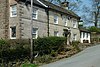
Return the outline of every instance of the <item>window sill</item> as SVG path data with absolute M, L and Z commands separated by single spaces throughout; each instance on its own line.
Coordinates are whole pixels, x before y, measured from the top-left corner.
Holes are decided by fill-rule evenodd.
M 77 27 L 72 27 L 75 29 L 77 29 Z
M 16 37 L 12 37 L 9 39 L 16 39 Z
M 16 17 L 18 16 L 10 16 L 11 18 Z
M 58 23 L 53 23 L 56 25 L 58 25 Z
M 67 27 L 67 25 L 63 25 L 66 27 Z

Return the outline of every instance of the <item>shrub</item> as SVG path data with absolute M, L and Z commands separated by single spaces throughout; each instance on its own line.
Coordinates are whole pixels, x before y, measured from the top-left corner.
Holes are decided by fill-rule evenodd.
M 65 38 L 63 37 L 47 37 L 43 38 L 39 38 L 36 40 L 35 41 L 35 51 L 38 51 L 40 55 L 49 54 L 53 52 L 51 51 L 56 52 L 60 51 L 63 47 L 64 49 L 64 44 Z
M 30 43 L 28 39 L 27 40 L 23 39 L 19 40 L 21 39 L 16 39 L 18 40 L 0 40 L 0 58 L 3 58 L 1 59 L 3 60 L 5 60 L 3 61 L 8 63 L 9 61 L 12 62 L 14 61 L 15 62 L 19 60 L 22 61 L 24 61 L 24 59 L 29 59 L 30 55 Z M 40 56 L 46 55 L 50 54 L 52 56 L 56 56 L 58 52 L 63 50 L 64 46 L 64 44 L 63 44 L 65 40 L 65 38 L 63 37 L 45 37 L 43 38 L 39 38 L 35 40 L 34 41 L 34 53 L 39 53 Z M 2 60 L 0 59 L 0 61 Z
M 98 28 L 94 26 L 93 26 L 88 29 L 88 30 L 92 32 L 95 32 L 100 33 L 100 28 Z
M 37 62 L 38 60 L 38 63 L 49 63 L 53 60 L 52 56 L 48 55 L 45 55 L 41 56 L 37 56 L 39 57 L 35 58 Z
M 1 50 L 0 48 L 0 58 L 3 58 L 1 59 L 5 61 L 3 62 L 16 61 L 19 59 L 22 60 L 29 57 L 30 52 L 29 49 L 30 51 L 29 46 L 27 47 L 25 47 L 29 44 L 23 42 L 27 42 L 22 40 L 21 41 L 19 40 L 0 40 L 0 45 L 3 45 L 1 46 L 0 46 Z M 26 44 L 27 44 L 27 45 L 26 46 Z
M 78 46 L 80 42 L 78 41 L 73 41 L 72 44 L 76 50 L 80 51 L 80 50 L 79 46 Z

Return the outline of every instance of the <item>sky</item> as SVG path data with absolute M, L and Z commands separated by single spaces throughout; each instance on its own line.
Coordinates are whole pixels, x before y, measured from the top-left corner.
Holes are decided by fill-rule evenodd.
M 82 1 L 82 5 L 85 5 L 89 8 L 91 9 L 92 8 L 92 1 L 90 0 L 80 0 Z M 89 23 L 84 21 L 84 26 L 93 26 L 94 24 L 93 23 Z M 82 13 L 80 10 L 77 14 L 80 16 L 83 14 L 85 13 Z M 81 10 L 83 9 L 81 8 L 80 6 Z M 88 13 L 87 16 L 88 18 Z M 83 7 L 85 6 L 81 6 Z M 91 11 L 93 10 L 89 10 Z
M 74 12 L 77 14 L 81 17 L 82 16 L 85 14 L 86 16 L 84 17 L 89 18 L 90 15 L 88 13 L 84 12 L 83 11 L 84 5 L 86 5 L 86 7 L 90 8 L 87 10 L 93 11 L 89 9 L 93 8 L 92 7 L 92 0 L 79 0 L 82 1 L 81 6 L 80 8 L 80 5 L 78 9 L 79 9 L 81 10 Z M 81 19 L 84 21 L 84 26 L 93 26 L 94 24 L 93 23 L 89 23 L 85 21 L 83 20 L 85 19 Z M 68 0 L 70 4 L 70 2 L 75 2 L 75 0 Z M 62 1 L 63 1 L 64 0 L 62 0 Z M 55 2 L 54 1 L 54 3 L 55 3 Z
M 74 12 L 82 18 L 81 21 L 82 19 L 84 24 L 83 25 L 87 27 L 92 26 L 94 26 L 94 23 L 91 23 L 88 21 L 93 21 L 93 15 L 92 17 L 93 12 L 93 8 L 92 4 L 93 6 L 92 0 L 79 0 L 77 1 L 82 1 L 77 9 L 79 9 L 79 11 L 75 11 L 74 9 Z M 70 2 L 68 3 L 75 2 L 76 2 L 76 0 L 66 0 Z M 89 19 L 91 20 L 87 21 L 86 20 L 85 18 L 89 18 L 87 20 Z M 58 3 L 52 2 L 56 4 Z M 63 1 L 65 0 L 60 0 Z M 100 1 L 100 0 L 96 0 L 99 1 Z M 83 10 L 86 9 L 88 10 Z M 54 1 L 55 1 L 56 0 L 54 0 Z M 84 7 L 84 5 L 85 5 L 85 6 Z M 91 13 L 90 14 L 90 12 L 91 12 Z

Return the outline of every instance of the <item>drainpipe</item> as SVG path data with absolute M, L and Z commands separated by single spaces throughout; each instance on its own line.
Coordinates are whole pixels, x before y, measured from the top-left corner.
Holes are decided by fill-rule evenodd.
M 47 30 L 48 28 L 47 32 L 48 38 L 49 36 L 49 10 L 50 9 L 46 8 L 47 18 Z
M 8 5 L 8 0 L 6 0 L 5 3 L 6 7 L 5 5 L 5 33 L 4 31 L 5 36 L 4 36 L 6 40 L 8 37 L 8 25 L 9 19 L 8 18 L 8 14 L 7 9 L 8 11 L 8 7 L 9 3 Z

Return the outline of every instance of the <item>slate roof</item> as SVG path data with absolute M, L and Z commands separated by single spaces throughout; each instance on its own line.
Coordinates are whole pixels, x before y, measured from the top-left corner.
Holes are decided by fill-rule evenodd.
M 86 32 L 91 33 L 91 32 L 84 28 L 79 28 L 80 32 Z
M 47 1 L 41 0 L 40 1 L 46 5 L 47 7 L 48 5 L 48 8 L 62 13 L 63 15 L 63 13 L 77 18 L 80 19 L 80 17 L 72 11 L 70 10 L 65 9 L 59 6 L 53 4 Z M 36 5 L 44 7 L 43 5 L 36 0 L 33 0 L 34 4 L 32 5 Z M 25 2 L 26 0 L 17 0 L 17 1 L 21 1 Z M 29 2 L 31 2 L 31 0 L 27 0 Z
M 41 2 L 42 2 L 48 6 L 49 6 L 49 8 L 60 12 L 63 13 L 73 16 L 77 18 L 81 18 L 79 16 L 72 11 L 67 9 L 61 8 L 63 7 L 58 6 L 46 1 L 41 0 Z

